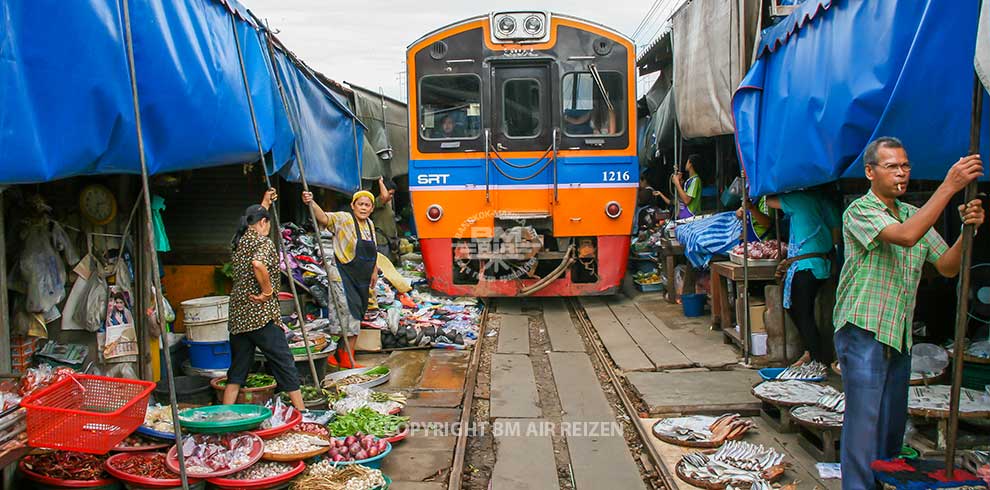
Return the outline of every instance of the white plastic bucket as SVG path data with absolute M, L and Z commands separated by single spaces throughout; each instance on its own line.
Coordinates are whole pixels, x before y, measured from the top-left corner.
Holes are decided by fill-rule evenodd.
M 212 296 L 188 300 L 181 303 L 184 324 L 199 324 L 223 320 L 227 320 L 229 316 L 229 296 Z
M 768 351 L 767 345 L 768 337 L 768 333 L 757 333 L 755 332 L 751 334 L 751 354 L 755 356 L 766 356 Z
M 224 319 L 211 322 L 202 322 L 184 323 L 187 339 L 193 342 L 217 342 L 229 340 L 228 319 Z

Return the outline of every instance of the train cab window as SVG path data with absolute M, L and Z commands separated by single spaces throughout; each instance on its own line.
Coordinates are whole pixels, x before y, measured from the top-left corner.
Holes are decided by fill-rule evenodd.
M 433 75 L 423 77 L 420 83 L 420 133 L 422 138 L 429 140 L 473 139 L 478 137 L 481 131 L 481 78 L 474 74 L 457 74 L 453 75 Z
M 597 80 L 592 72 L 577 72 L 567 73 L 562 80 L 562 119 L 565 134 L 569 136 L 616 136 L 622 134 L 625 108 L 622 76 L 617 72 L 597 72 L 600 76 Z
M 531 138 L 537 136 L 541 133 L 541 103 L 540 84 L 537 79 L 529 78 L 516 78 L 507 80 L 504 83 L 502 92 L 503 96 L 503 131 L 509 138 Z

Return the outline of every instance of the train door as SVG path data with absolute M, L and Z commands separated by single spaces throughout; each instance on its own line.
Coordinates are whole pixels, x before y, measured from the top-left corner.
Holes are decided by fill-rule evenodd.
M 547 188 L 552 182 L 552 151 L 548 152 L 552 144 L 554 120 L 551 108 L 553 99 L 550 64 L 514 64 L 492 65 L 492 110 L 489 115 L 491 131 L 490 154 L 492 181 L 498 183 L 493 196 L 493 202 L 499 215 L 508 218 L 545 218 L 550 216 L 550 195 L 552 191 Z M 526 152 L 526 156 L 520 159 L 517 152 Z

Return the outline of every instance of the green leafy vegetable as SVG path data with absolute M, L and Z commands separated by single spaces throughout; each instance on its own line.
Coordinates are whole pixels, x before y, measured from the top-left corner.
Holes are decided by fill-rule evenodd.
M 388 437 L 393 436 L 401 432 L 403 426 L 409 422 L 408 417 L 381 414 L 367 407 L 363 407 L 342 415 L 338 415 L 328 426 L 330 433 L 336 437 L 353 435 L 360 432 L 378 437 Z

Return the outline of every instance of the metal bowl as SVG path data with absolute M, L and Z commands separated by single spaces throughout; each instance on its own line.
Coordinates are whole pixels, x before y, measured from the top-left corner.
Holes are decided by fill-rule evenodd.
M 367 367 L 365 368 L 350 369 L 327 374 L 324 378 L 323 384 L 329 382 L 327 381 L 335 382 L 352 375 L 358 374 L 362 374 L 375 368 L 373 367 Z M 388 373 L 376 379 L 362 383 L 358 383 L 355 385 L 371 389 L 370 388 L 384 384 L 389 380 L 391 373 L 391 369 Z

